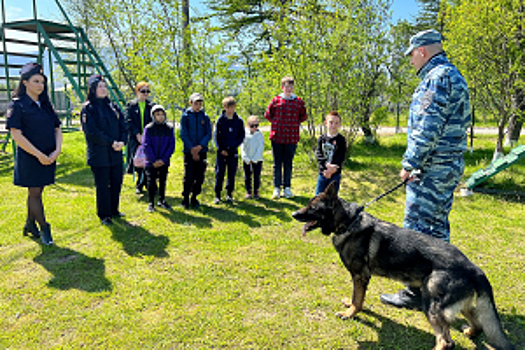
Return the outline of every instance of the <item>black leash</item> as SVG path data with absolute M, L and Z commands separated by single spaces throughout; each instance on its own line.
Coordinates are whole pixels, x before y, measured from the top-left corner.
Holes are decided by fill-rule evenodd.
M 405 185 L 412 179 L 415 181 L 419 181 L 420 179 L 421 171 L 419 170 L 413 170 L 408 177 L 398 184 L 392 188 L 380 195 L 375 198 L 367 203 L 366 203 L 359 208 L 356 215 L 358 215 L 368 206 L 384 197 L 393 192 L 399 188 Z
M 372 200 L 367 203 L 363 205 L 362 204 L 363 209 L 367 207 L 373 203 L 379 200 L 384 197 L 393 192 L 399 188 L 405 185 L 409 181 L 410 177 L 407 177 L 407 178 L 395 186 L 384 193 L 378 196 Z
M 399 188 L 407 184 L 409 180 L 413 179 L 415 181 L 419 181 L 420 171 L 414 170 L 408 177 L 401 182 L 395 186 L 367 203 L 364 204 L 359 207 L 354 214 L 352 221 L 346 225 L 345 230 L 349 230 L 358 220 L 359 216 L 364 210 L 368 206 L 384 197 L 393 192 Z

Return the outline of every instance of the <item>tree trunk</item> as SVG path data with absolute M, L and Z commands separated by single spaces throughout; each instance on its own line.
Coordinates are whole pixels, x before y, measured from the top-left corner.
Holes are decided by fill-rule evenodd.
M 523 93 L 521 89 L 517 89 L 512 101 L 513 107 L 513 112 L 509 119 L 509 123 L 506 141 L 505 145 L 513 146 L 518 143 L 522 127 L 523 121 L 521 117 L 525 110 Z

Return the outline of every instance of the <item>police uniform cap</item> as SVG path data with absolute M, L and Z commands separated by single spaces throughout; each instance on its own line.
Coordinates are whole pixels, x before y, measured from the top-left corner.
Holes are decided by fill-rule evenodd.
M 442 38 L 441 34 L 437 31 L 433 29 L 428 29 L 430 30 L 421 31 L 411 37 L 409 42 L 409 46 L 403 55 L 407 56 L 411 54 L 414 49 L 425 46 L 437 43 L 441 43 Z
M 99 82 L 104 80 L 102 76 L 98 74 L 93 74 L 95 75 L 91 75 L 88 79 L 88 84 L 90 87 L 94 85 L 94 84 L 98 84 Z
M 43 69 L 41 65 L 35 62 L 31 62 L 26 64 L 21 68 L 20 73 L 21 77 L 25 80 L 29 79 L 32 76 L 38 74 L 43 75 Z

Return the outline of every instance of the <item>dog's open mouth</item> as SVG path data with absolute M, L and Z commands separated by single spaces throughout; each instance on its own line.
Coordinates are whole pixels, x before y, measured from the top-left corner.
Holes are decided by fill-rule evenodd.
M 307 232 L 314 229 L 318 227 L 318 222 L 316 221 L 310 221 L 312 222 L 307 222 L 303 225 L 302 230 L 302 235 L 305 236 Z

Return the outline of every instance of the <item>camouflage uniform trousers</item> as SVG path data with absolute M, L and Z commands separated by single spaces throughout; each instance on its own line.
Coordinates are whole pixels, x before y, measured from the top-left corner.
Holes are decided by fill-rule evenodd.
M 448 218 L 452 206 L 453 198 L 453 193 L 459 182 L 462 176 L 464 168 L 464 161 L 462 157 L 449 162 L 436 164 L 425 170 L 421 176 L 420 181 L 413 181 L 407 184 L 406 189 L 406 200 L 405 215 L 403 227 L 415 230 L 443 240 L 450 243 L 450 224 Z

